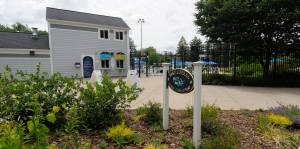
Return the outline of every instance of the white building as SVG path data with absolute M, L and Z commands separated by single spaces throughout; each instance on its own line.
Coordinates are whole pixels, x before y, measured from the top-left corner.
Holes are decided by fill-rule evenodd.
M 126 76 L 129 65 L 129 27 L 121 18 L 105 16 L 59 9 L 51 8 L 47 8 L 46 13 L 46 17 L 48 24 L 49 37 L 40 35 L 31 35 L 27 33 L 8 33 L 0 32 L 0 69 L 3 69 L 7 65 L 14 70 L 19 69 L 32 72 L 35 68 L 36 63 L 41 62 L 42 71 L 48 71 L 49 73 L 58 72 L 65 76 L 73 76 L 77 75 L 85 78 L 89 78 L 93 70 L 99 70 L 112 76 Z M 3 36 L 13 36 L 18 37 L 19 40 L 8 38 L 1 40 Z M 26 46 L 22 43 L 24 39 L 30 46 Z M 15 44 L 8 46 L 10 42 Z M 20 39 L 19 39 L 21 35 L 24 36 Z M 48 39 L 48 43 L 44 41 Z M 35 45 L 43 45 L 40 47 Z

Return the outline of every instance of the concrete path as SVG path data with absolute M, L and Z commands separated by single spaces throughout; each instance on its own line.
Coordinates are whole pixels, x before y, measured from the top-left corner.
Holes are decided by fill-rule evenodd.
M 230 110 L 247 109 L 251 110 L 260 109 L 266 109 L 277 106 L 280 104 L 285 104 L 283 105 L 291 104 L 300 106 L 300 88 L 280 88 L 258 87 L 229 86 L 203 85 L 203 100 L 202 104 L 213 104 L 225 110 Z M 145 78 L 141 78 L 141 86 L 145 89 L 140 95 L 137 100 L 132 103 L 131 107 L 134 108 L 141 106 L 151 100 L 153 101 L 162 103 L 162 76 L 154 76 L 156 77 Z M 179 94 L 169 89 L 170 107 L 173 109 L 184 109 L 188 105 L 192 105 L 192 92 L 188 94 Z

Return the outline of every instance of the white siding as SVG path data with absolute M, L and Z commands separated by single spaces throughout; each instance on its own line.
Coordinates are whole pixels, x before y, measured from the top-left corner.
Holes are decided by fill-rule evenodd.
M 42 73 L 43 72 L 48 72 L 46 73 L 50 74 L 50 59 L 48 58 L 36 58 L 18 57 L 0 57 L 0 72 L 2 72 L 7 65 L 11 68 L 13 75 L 16 71 L 17 70 L 21 70 L 25 72 L 32 73 L 36 72 L 36 66 L 39 62 L 40 64 Z
M 100 69 L 100 63 L 98 54 L 102 51 L 114 52 L 122 52 L 126 54 L 126 58 L 129 58 L 128 47 L 127 35 L 124 35 L 124 40 L 120 41 L 114 39 L 114 33 L 109 33 L 111 39 L 107 40 L 103 40 L 98 38 L 98 32 L 85 31 L 79 30 L 62 29 L 54 28 L 50 28 L 51 54 L 52 61 L 53 65 L 53 72 L 59 72 L 63 75 L 68 76 L 72 76 L 77 75 L 82 76 L 82 63 L 80 68 L 75 68 L 74 66 L 75 62 L 81 62 L 81 55 L 94 55 L 95 61 L 95 69 L 98 70 Z M 113 70 L 109 72 L 113 76 L 125 76 L 127 73 L 127 62 L 125 59 L 125 71 Z M 112 66 L 114 66 L 115 61 L 112 59 Z

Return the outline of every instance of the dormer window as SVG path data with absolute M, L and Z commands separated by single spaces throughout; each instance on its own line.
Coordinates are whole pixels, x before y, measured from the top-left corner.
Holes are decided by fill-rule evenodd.
M 123 32 L 117 31 L 115 33 L 115 39 L 119 40 L 123 40 Z
M 110 31 L 103 29 L 99 29 L 99 38 L 102 39 L 108 39 L 108 32 Z

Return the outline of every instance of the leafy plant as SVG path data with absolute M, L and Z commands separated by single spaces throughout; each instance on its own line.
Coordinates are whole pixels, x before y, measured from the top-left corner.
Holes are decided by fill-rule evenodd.
M 119 145 L 122 145 L 132 143 L 139 143 L 135 141 L 137 140 L 136 138 L 137 136 L 131 128 L 127 127 L 126 127 L 124 123 L 121 124 L 117 125 L 113 127 L 109 128 L 106 134 L 108 138 L 113 140 L 113 141 Z
M 66 120 L 67 120 L 65 125 L 64 126 L 65 129 L 64 129 L 66 133 L 72 134 L 77 133 L 80 126 L 80 118 L 78 113 L 78 111 L 79 113 L 78 108 L 76 103 L 74 103 L 68 110 L 68 112 L 66 114 Z
M 256 128 L 260 133 L 264 133 L 270 129 L 271 126 L 272 128 L 272 124 L 270 120 L 267 116 L 263 115 L 259 115 L 257 118 L 256 124 Z
M 185 115 L 188 117 L 192 117 L 193 115 L 193 106 L 189 106 L 191 105 L 187 106 L 186 105 L 185 111 Z
M 132 87 L 127 86 L 125 82 L 121 79 L 114 83 L 110 77 L 104 74 L 101 85 L 97 84 L 93 85 L 88 83 L 86 87 L 82 90 L 79 97 L 82 102 L 79 106 L 79 113 L 80 119 L 84 126 L 91 129 L 104 129 L 112 125 L 116 124 L 120 122 L 120 115 L 122 110 L 129 106 L 130 102 L 136 99 L 138 95 L 135 93 L 136 85 L 130 86 Z
M 75 81 L 75 78 L 70 78 L 61 76 L 58 72 L 50 76 L 46 73 L 40 72 L 40 67 L 41 66 L 37 65 L 37 69 L 35 73 L 31 74 L 25 73 L 21 71 L 17 71 L 15 78 L 11 73 L 8 67 L 0 77 L 0 116 L 8 120 L 22 121 L 25 122 L 29 121 L 34 114 L 32 108 L 31 104 L 34 103 L 40 105 L 41 110 L 39 114 L 42 119 L 47 119 L 51 122 L 43 121 L 46 125 L 52 128 L 57 128 L 63 125 L 65 121 L 64 115 L 68 106 L 72 105 L 73 102 L 76 102 L 76 98 L 80 81 Z M 37 96 L 37 99 L 34 99 L 34 96 Z
M 19 149 L 24 147 L 24 128 L 22 125 L 18 125 L 17 127 L 10 123 L 4 123 L 0 125 L 0 149 Z
M 201 108 L 201 130 L 202 128 L 204 132 L 211 134 L 217 134 L 217 132 L 216 131 L 218 126 L 215 124 L 218 123 L 216 119 L 217 119 L 217 114 L 218 116 L 219 109 L 213 105 L 206 105 Z
M 268 115 L 268 118 L 271 120 L 269 121 L 275 125 L 278 125 L 284 127 L 290 126 L 294 123 L 287 117 L 285 116 L 277 115 L 272 113 Z
M 193 143 L 192 140 L 186 138 L 182 138 L 181 143 L 183 149 L 194 149 L 195 148 Z
M 290 105 L 284 106 L 286 105 L 280 105 L 280 106 L 273 108 L 270 109 L 270 110 L 272 113 L 288 117 L 293 123 L 294 125 L 299 126 L 300 126 L 300 108 L 298 106 L 294 105 Z
M 239 148 L 240 142 L 240 135 L 238 131 L 234 129 L 223 123 L 217 119 L 219 108 L 218 108 L 213 105 L 206 105 L 202 107 L 201 112 L 201 119 L 202 117 L 201 125 L 202 123 L 201 127 L 203 134 L 201 135 L 205 136 L 201 145 L 201 147 L 210 149 L 219 148 L 228 148 L 230 149 Z
M 152 102 L 150 101 L 142 107 L 138 108 L 136 111 L 137 115 L 139 115 L 147 124 L 152 125 L 160 125 L 162 121 L 162 111 L 161 104 L 159 103 Z
M 158 145 L 151 143 L 149 145 L 148 143 L 145 147 L 144 145 L 144 149 L 167 149 L 167 146 L 165 145 L 159 145 L 161 144 Z

